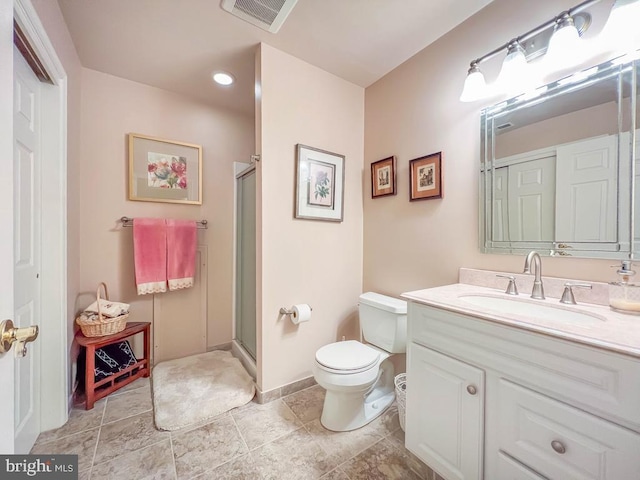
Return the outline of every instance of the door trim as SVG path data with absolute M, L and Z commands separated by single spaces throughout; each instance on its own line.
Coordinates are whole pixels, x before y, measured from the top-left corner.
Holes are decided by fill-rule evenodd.
M 42 84 L 42 124 L 48 127 L 42 131 L 42 178 L 47 178 L 48 182 L 42 182 L 41 205 L 42 231 L 47 233 L 46 255 L 42 255 L 41 314 L 40 340 L 41 344 L 41 427 L 43 431 L 59 427 L 67 421 L 71 400 L 71 384 L 69 378 L 69 352 L 73 336 L 73 319 L 68 322 L 67 301 L 67 133 L 67 75 L 30 0 L 14 0 L 14 19 L 23 31 L 31 46 L 52 79 L 54 85 Z

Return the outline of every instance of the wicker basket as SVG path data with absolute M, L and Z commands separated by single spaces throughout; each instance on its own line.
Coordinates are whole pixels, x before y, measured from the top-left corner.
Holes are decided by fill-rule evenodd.
M 104 299 L 109 300 L 107 288 L 106 284 L 103 281 L 98 287 L 96 292 L 98 311 L 98 320 L 92 321 L 84 319 L 81 316 L 76 319 L 76 322 L 80 327 L 84 336 L 89 337 L 97 337 L 115 334 L 120 332 L 125 329 L 129 313 L 124 314 L 117 317 L 110 318 L 102 315 L 100 311 L 100 296 L 101 286 L 104 291 Z

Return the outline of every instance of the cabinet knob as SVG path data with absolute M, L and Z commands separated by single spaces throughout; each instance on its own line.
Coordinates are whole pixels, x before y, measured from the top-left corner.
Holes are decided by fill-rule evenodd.
M 477 391 L 477 388 L 473 385 L 468 385 L 466 388 L 467 392 L 471 395 L 476 395 Z
M 555 440 L 551 442 L 551 446 L 555 452 L 559 454 L 563 454 L 566 452 L 566 448 L 563 444 L 562 442 Z

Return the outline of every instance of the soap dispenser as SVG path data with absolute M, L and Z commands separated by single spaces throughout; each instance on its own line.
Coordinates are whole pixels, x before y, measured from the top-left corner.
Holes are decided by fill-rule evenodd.
M 614 264 L 614 267 L 619 267 L 617 271 L 617 280 L 609 283 L 609 298 L 610 308 L 615 311 L 622 313 L 640 315 L 640 284 L 633 283 L 629 280 L 637 273 L 631 269 L 631 260 L 623 260 L 620 266 Z

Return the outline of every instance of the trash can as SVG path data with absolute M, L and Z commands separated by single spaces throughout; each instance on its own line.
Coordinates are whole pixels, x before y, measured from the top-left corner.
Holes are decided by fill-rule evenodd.
M 396 400 L 398 409 L 398 413 L 400 425 L 403 431 L 405 431 L 406 402 L 406 373 L 396 375 L 394 381 L 395 386 Z

